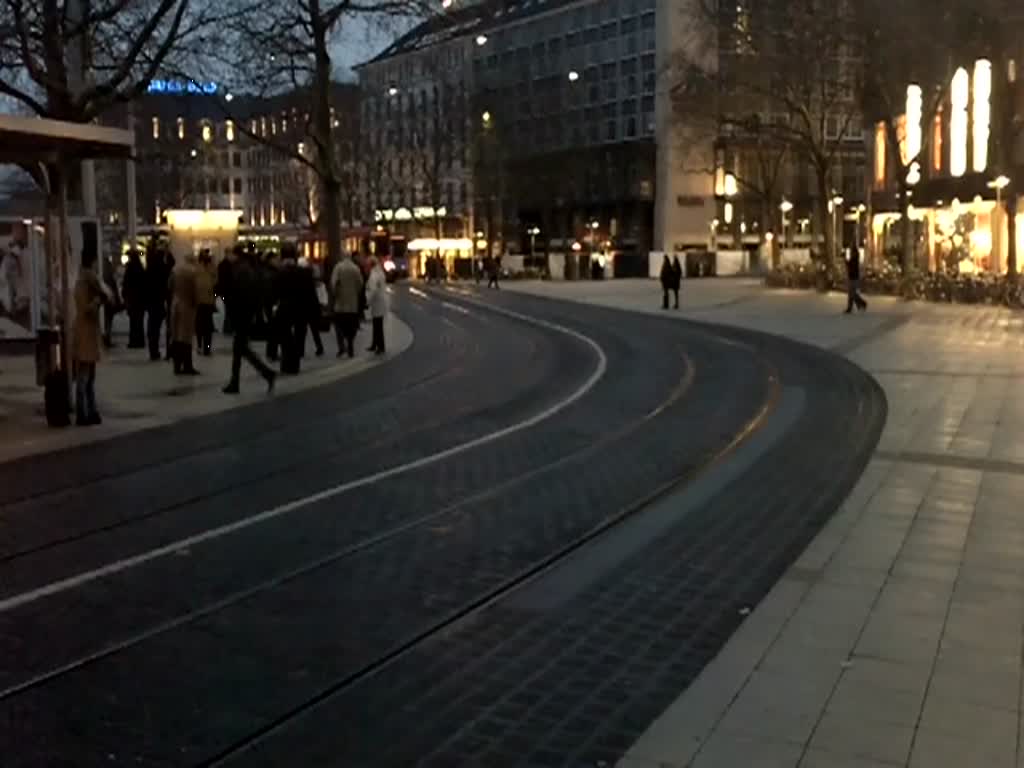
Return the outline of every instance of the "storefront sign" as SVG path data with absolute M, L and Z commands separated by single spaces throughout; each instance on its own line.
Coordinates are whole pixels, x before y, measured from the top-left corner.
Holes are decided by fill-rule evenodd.
M 179 93 L 212 94 L 216 93 L 218 89 L 218 85 L 213 82 L 208 82 L 198 83 L 194 81 L 190 81 L 184 82 L 180 81 L 156 79 L 152 80 L 147 88 L 147 93 Z
M 389 209 L 381 209 L 375 210 L 374 216 L 376 222 L 387 221 L 403 221 L 431 219 L 443 217 L 447 215 L 447 209 L 443 206 L 436 208 L 426 206 L 422 206 L 411 209 L 402 207 L 395 210 Z

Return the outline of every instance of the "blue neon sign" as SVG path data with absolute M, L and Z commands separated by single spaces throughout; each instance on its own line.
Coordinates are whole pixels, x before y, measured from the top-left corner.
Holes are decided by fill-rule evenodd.
M 151 81 L 147 88 L 147 93 L 179 93 L 212 94 L 216 93 L 218 89 L 218 85 L 213 82 L 202 82 L 188 81 L 184 82 L 180 81 L 156 79 Z

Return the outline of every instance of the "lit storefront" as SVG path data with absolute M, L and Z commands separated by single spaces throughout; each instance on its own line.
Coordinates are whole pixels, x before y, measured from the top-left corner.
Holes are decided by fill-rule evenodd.
M 909 210 L 910 228 L 904 226 L 894 183 L 889 140 L 884 121 L 877 125 L 874 134 L 874 180 L 870 251 L 878 263 L 883 257 L 897 262 L 904 234 L 908 229 L 913 240 L 916 267 L 933 271 L 972 273 L 977 272 L 1006 273 L 1009 236 L 1001 191 L 1010 184 L 1010 179 L 992 167 L 991 130 L 993 66 L 988 60 L 979 59 L 969 68 L 960 66 L 951 78 L 948 98 L 933 117 L 923 115 L 920 85 L 912 84 L 907 87 L 906 111 L 897 122 L 898 150 L 912 195 Z M 1024 252 L 1023 211 L 1019 203 L 1015 236 L 1019 254 Z M 1024 174 L 1024 169 L 1008 169 L 1010 173 Z M 927 147 L 924 142 L 926 126 L 929 130 Z

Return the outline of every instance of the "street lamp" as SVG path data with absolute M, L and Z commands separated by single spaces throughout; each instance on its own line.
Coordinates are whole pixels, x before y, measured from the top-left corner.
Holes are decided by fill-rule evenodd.
M 842 206 L 845 200 L 841 195 L 835 194 L 830 201 L 833 217 L 833 241 L 837 256 L 842 256 L 841 231 L 839 226 L 841 205 Z
M 476 39 L 476 44 L 481 47 L 485 45 L 488 41 L 488 37 L 484 34 L 479 34 Z
M 568 74 L 568 80 L 571 82 L 577 82 L 580 78 L 579 72 L 575 70 L 571 70 Z
M 540 234 L 540 230 L 537 226 L 533 226 L 526 231 L 530 236 L 530 242 L 531 260 L 535 259 L 535 243 L 536 237 Z
M 788 229 L 788 214 L 793 210 L 794 206 L 791 201 L 784 199 L 780 204 L 780 210 L 782 214 L 781 221 L 781 243 L 783 247 L 788 247 L 788 241 L 787 237 Z
M 491 113 L 485 110 L 482 114 L 481 117 L 483 124 L 486 126 L 490 124 L 492 117 Z
M 993 250 L 996 255 L 995 260 L 1000 262 L 1002 247 L 1002 192 L 1011 183 L 1011 179 L 1005 175 L 1000 175 L 995 179 L 987 183 L 988 187 L 996 191 L 996 214 L 999 218 L 999 224 L 992 227 L 994 239 Z
M 391 97 L 397 96 L 398 92 L 398 88 L 394 86 L 390 86 L 387 91 L 387 95 Z

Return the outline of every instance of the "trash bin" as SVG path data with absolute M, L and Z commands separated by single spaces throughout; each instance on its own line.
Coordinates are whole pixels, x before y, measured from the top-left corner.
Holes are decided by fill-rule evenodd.
M 61 365 L 60 352 L 60 335 L 56 329 L 41 329 L 37 335 L 36 361 L 37 383 L 44 387 L 44 406 L 48 427 L 67 427 L 70 423 L 71 402 L 67 378 Z
M 36 377 L 37 385 L 44 386 L 48 375 L 59 369 L 60 359 L 59 332 L 55 329 L 40 329 L 37 336 L 36 353 Z

